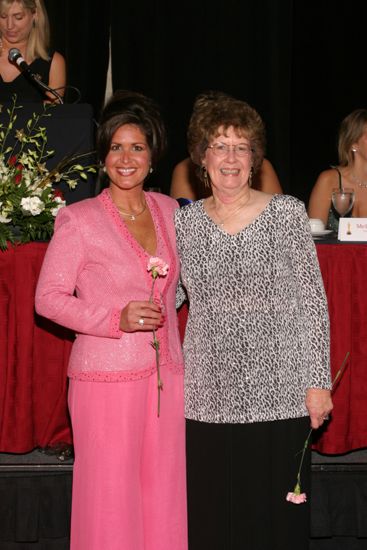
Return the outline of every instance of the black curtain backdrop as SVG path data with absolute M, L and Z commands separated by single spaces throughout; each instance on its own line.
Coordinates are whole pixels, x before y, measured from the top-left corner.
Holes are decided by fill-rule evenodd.
M 367 74 L 365 68 L 365 24 L 367 13 L 367 3 L 337 6 L 330 0 L 190 0 L 183 2 L 168 0 L 142 0 L 133 3 L 122 0 L 106 0 L 102 3 L 95 0 L 45 0 L 52 26 L 53 46 L 66 56 L 68 64 L 68 83 L 80 89 L 81 101 L 91 103 L 97 118 L 104 100 L 108 58 L 109 34 L 111 36 L 113 87 L 133 89 L 151 95 L 160 105 L 169 130 L 169 152 L 157 173 L 152 176 L 152 185 L 159 185 L 167 193 L 174 164 L 186 156 L 186 128 L 195 96 L 204 90 L 213 89 L 221 90 L 246 100 L 258 110 L 266 123 L 268 138 L 267 156 L 275 166 L 285 191 L 307 201 L 318 173 L 337 161 L 336 136 L 340 120 L 354 109 L 367 106 Z M 76 96 L 69 92 L 68 101 Z
M 72 103 L 76 101 L 91 104 L 97 117 L 105 97 L 106 79 L 108 64 L 109 52 L 110 0 L 99 2 L 95 0 L 45 0 L 45 5 L 49 16 L 51 28 L 52 47 L 64 55 L 67 62 L 67 82 L 69 86 L 77 88 L 80 93 L 80 100 L 77 92 L 71 88 L 67 90 L 66 102 Z

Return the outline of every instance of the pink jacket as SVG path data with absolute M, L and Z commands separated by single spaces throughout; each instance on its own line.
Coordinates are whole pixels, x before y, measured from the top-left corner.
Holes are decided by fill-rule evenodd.
M 156 370 L 155 352 L 151 344 L 153 335 L 149 332 L 124 333 L 119 329 L 120 311 L 130 300 L 149 300 L 153 277 L 147 270 L 149 255 L 131 235 L 106 189 L 98 197 L 81 201 L 61 209 L 56 218 L 54 235 L 47 250 L 36 290 L 36 309 L 38 313 L 76 332 L 68 369 L 68 376 L 82 380 L 110 381 L 132 380 L 148 376 Z M 156 332 L 160 343 L 160 364 L 180 373 L 184 370 L 175 305 L 176 288 L 179 274 L 179 262 L 177 257 L 173 216 L 178 203 L 169 197 L 158 193 L 144 193 L 156 227 L 157 247 L 156 255 L 170 264 L 167 276 L 158 278 L 154 290 L 161 295 L 166 311 L 165 325 Z

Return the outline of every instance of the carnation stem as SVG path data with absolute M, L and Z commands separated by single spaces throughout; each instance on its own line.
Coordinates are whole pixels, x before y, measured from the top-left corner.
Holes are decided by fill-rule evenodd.
M 301 481 L 300 477 L 305 454 L 308 447 L 309 442 L 311 435 L 313 431 L 313 428 L 310 428 L 308 435 L 304 443 L 303 449 L 298 472 L 297 475 L 297 482 L 293 492 L 296 494 L 300 494 L 301 492 Z
M 159 345 L 159 341 L 156 337 L 156 331 L 157 330 L 153 329 L 153 340 L 152 345 L 155 350 L 156 363 L 157 375 L 157 385 L 158 397 L 157 416 L 160 417 L 160 405 L 161 397 L 160 393 L 163 388 L 163 382 L 160 375 L 160 366 Z M 149 302 L 153 303 L 154 289 L 156 279 L 158 275 L 154 276 L 153 273 L 153 279 Z
M 301 493 L 301 474 L 305 453 L 309 444 L 310 438 L 314 428 L 310 428 L 309 432 L 304 444 L 301 457 L 299 468 L 297 475 L 297 481 L 293 492 L 297 495 Z M 338 371 L 332 383 L 331 394 L 333 394 L 340 379 L 345 369 L 346 363 L 350 354 L 349 350 L 346 354 L 341 366 Z

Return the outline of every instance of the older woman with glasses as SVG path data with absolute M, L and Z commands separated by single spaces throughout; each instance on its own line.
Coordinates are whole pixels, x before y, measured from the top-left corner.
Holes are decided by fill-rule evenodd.
M 211 193 L 210 185 L 206 185 L 199 176 L 198 171 L 198 166 L 188 157 L 179 162 L 173 169 L 170 191 L 170 195 L 177 199 L 184 198 L 190 200 L 195 200 L 208 197 Z M 258 170 L 253 174 L 252 187 L 271 194 L 279 193 L 283 192 L 277 175 L 274 168 L 268 159 L 264 158 Z M 207 102 L 213 99 L 217 99 L 219 92 L 209 91 L 202 95 Z M 228 94 L 220 92 L 223 97 L 228 97 Z M 201 102 L 200 101 L 195 104 L 200 109 Z
M 294 197 L 261 192 L 251 187 L 252 178 L 262 164 L 265 145 L 264 125 L 258 113 L 245 102 L 218 93 L 217 97 L 198 96 L 189 126 L 188 145 L 192 160 L 200 167 L 203 179 L 211 187 L 212 196 L 183 207 L 175 213 L 178 250 L 181 260 L 181 280 L 190 304 L 184 344 L 189 516 L 189 549 L 236 550 L 241 549 L 282 550 L 293 547 L 304 550 L 308 547 L 309 502 L 296 506 L 286 500 L 287 492 L 293 489 L 297 477 L 300 455 L 310 429 L 320 427 L 332 408 L 330 389 L 328 314 L 322 279 L 304 205 Z M 302 473 L 302 490 L 310 491 L 310 453 L 308 449 L 304 457 Z

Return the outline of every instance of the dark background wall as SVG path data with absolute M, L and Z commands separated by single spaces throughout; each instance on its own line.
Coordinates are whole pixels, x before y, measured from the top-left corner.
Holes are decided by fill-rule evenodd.
M 310 191 L 319 172 L 336 162 L 336 136 L 340 120 L 353 109 L 367 106 L 367 85 L 365 35 L 365 23 L 367 15 L 367 3 L 344 4 L 336 8 L 333 0 L 190 0 L 183 2 L 168 0 L 140 0 L 136 2 L 121 0 L 106 0 L 102 3 L 95 0 L 45 0 L 51 21 L 54 47 L 65 55 L 68 63 L 68 83 L 80 89 L 82 102 L 92 103 L 97 118 L 104 99 L 108 58 L 108 39 L 111 32 L 113 83 L 114 89 L 125 88 L 137 90 L 154 97 L 161 106 L 169 130 L 170 146 L 165 160 L 155 177 L 155 182 L 168 192 L 171 171 L 175 163 L 186 156 L 185 135 L 193 101 L 197 94 L 208 89 L 218 89 L 246 100 L 258 110 L 266 123 L 268 135 L 267 155 L 276 168 L 285 191 L 307 202 Z M 73 101 L 77 95 L 70 91 L 67 101 Z

